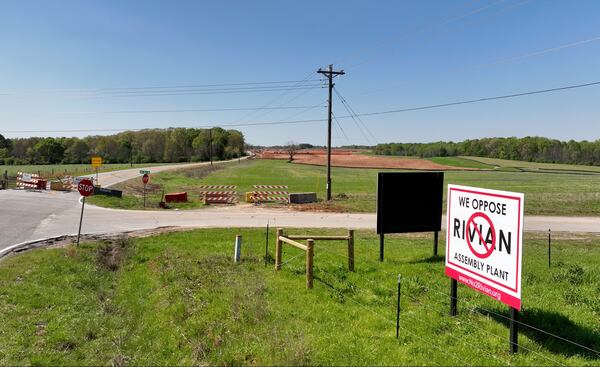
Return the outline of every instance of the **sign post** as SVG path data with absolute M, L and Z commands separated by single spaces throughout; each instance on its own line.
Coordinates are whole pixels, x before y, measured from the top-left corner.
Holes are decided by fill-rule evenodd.
M 509 306 L 511 315 L 510 330 L 510 352 L 516 354 L 518 345 L 518 331 L 517 324 L 518 312 L 521 307 L 522 238 L 523 224 L 524 194 L 517 193 L 453 185 L 448 185 L 447 206 L 447 240 L 445 266 L 445 274 L 452 278 L 451 291 L 451 316 L 456 314 L 457 291 L 455 282 L 460 282 Z
M 91 158 L 91 164 L 93 168 L 94 166 L 96 173 L 96 183 L 98 186 L 99 181 L 98 180 L 98 167 L 101 167 L 102 165 L 102 157 L 98 156 L 95 156 Z
M 92 195 L 94 191 L 94 186 L 91 180 L 87 179 L 82 179 L 78 184 L 77 188 L 79 192 L 82 197 L 82 206 L 78 232 L 77 241 L 77 246 L 79 246 L 83 215 L 84 212 L 85 200 L 86 197 Z
M 142 177 L 142 181 L 144 185 L 143 189 L 144 207 L 145 209 L 146 207 L 146 186 L 149 181 L 149 177 L 148 173 L 144 173 Z

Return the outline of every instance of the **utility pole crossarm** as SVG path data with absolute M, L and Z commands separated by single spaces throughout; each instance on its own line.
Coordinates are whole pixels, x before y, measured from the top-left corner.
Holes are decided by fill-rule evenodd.
M 322 74 L 323 74 L 327 76 L 331 75 L 334 76 L 341 75 L 345 75 L 345 74 L 344 70 L 337 71 L 329 70 L 324 70 L 320 69 L 316 72 Z
M 328 126 L 327 149 L 327 194 L 326 196 L 328 201 L 331 200 L 331 146 L 332 124 L 332 93 L 334 84 L 332 79 L 336 76 L 341 75 L 345 75 L 344 70 L 336 71 L 333 70 L 333 66 L 334 65 L 330 64 L 327 70 L 318 69 L 317 73 L 322 74 L 327 77 L 328 81 Z

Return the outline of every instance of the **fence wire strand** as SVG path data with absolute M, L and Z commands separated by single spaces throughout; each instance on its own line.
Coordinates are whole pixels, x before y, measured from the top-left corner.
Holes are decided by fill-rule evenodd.
M 545 334 L 596 354 L 596 355 L 600 356 L 600 352 L 571 340 L 536 327 L 532 325 L 530 325 L 518 320 L 514 320 L 517 324 L 522 325 L 531 329 Z M 484 316 L 489 316 L 480 311 L 484 311 L 510 321 L 511 318 L 491 310 L 475 305 L 467 299 L 461 298 L 460 301 L 472 306 L 472 310 Z M 440 294 L 446 297 L 453 298 L 448 294 L 434 289 L 422 284 L 417 284 L 418 286 L 422 286 L 428 291 Z M 348 259 L 347 255 L 336 253 L 319 247 L 319 251 L 323 251 L 327 253 Z M 393 279 L 397 276 L 383 269 L 378 269 Z M 366 258 L 367 262 L 375 263 L 377 261 Z M 555 363 L 559 363 L 559 362 L 552 360 L 547 357 L 542 355 L 543 357 L 552 361 Z M 405 279 L 415 285 L 409 278 Z M 535 352 L 529 349 L 524 347 L 524 349 Z
M 502 363 L 508 365 L 513 365 L 508 361 L 506 361 L 498 357 L 493 354 L 482 349 L 477 347 L 475 347 L 462 338 L 451 334 L 446 334 L 449 336 L 459 341 L 464 344 L 469 346 L 486 355 L 493 358 Z M 403 314 L 403 318 L 409 318 L 413 323 L 420 322 L 428 326 L 432 325 L 421 319 L 418 319 L 414 316 L 405 314 Z M 343 280 L 348 283 L 358 290 L 364 290 L 364 288 L 359 287 L 355 284 L 349 281 Z M 321 268 L 317 268 L 322 272 L 326 273 L 335 278 L 338 278 L 333 274 L 328 272 Z M 353 299 L 350 297 L 346 296 L 347 299 Z M 329 288 L 336 289 L 331 287 Z
M 355 300 L 351 297 L 346 296 L 338 290 L 322 281 L 321 281 L 324 285 L 338 293 L 339 295 L 348 299 L 360 307 L 369 312 L 383 319 L 383 320 L 392 324 L 395 326 L 395 321 L 389 319 L 384 315 L 369 308 L 365 306 L 361 303 Z M 454 353 L 450 354 L 448 351 L 443 349 L 436 345 L 431 343 L 431 341 L 424 338 L 420 336 L 413 331 L 405 327 L 401 327 L 402 330 L 406 332 L 420 340 L 434 347 L 441 352 L 446 355 L 452 357 L 461 364 L 465 362 Z M 316 270 L 329 274 L 331 274 L 318 267 Z

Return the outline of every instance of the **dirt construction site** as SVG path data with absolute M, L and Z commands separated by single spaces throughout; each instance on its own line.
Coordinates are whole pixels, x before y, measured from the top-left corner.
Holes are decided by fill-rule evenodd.
M 468 170 L 468 168 L 448 166 L 434 163 L 423 159 L 406 157 L 396 157 L 378 156 L 365 154 L 363 150 L 343 149 L 336 149 L 332 151 L 331 161 L 333 166 L 339 167 L 356 168 L 379 168 L 402 169 L 429 170 Z M 304 149 L 294 152 L 293 163 L 312 165 L 327 165 L 327 151 L 323 149 Z M 257 157 L 263 159 L 289 160 L 290 155 L 287 151 L 281 150 L 266 150 L 261 152 L 257 152 Z

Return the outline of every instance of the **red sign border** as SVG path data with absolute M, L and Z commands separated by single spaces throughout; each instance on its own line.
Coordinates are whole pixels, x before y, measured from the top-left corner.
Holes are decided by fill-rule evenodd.
M 82 197 L 85 197 L 92 196 L 94 192 L 93 187 L 94 189 L 94 186 L 93 181 L 87 178 L 84 178 L 78 182 L 77 187 L 78 191 Z M 92 190 L 89 195 L 83 195 L 79 189 L 79 185 L 84 181 L 87 181 L 91 184 L 92 188 Z
M 520 242 L 520 235 L 517 235 L 516 274 L 515 287 L 511 288 L 498 282 L 451 262 L 449 255 L 450 251 L 450 216 L 447 216 L 447 237 L 446 256 L 449 264 L 489 281 L 513 292 L 518 293 L 519 276 Z M 520 234 L 521 230 L 521 207 L 522 203 L 520 197 L 490 193 L 472 190 L 450 187 L 447 200 L 448 206 L 448 213 L 451 213 L 451 197 L 452 191 L 457 191 L 474 194 L 497 197 L 507 199 L 517 200 L 518 204 L 518 213 L 519 217 L 517 220 L 517 233 Z M 446 266 L 446 274 L 451 277 L 469 286 L 474 289 L 479 290 L 464 282 L 459 279 L 459 275 L 470 278 L 469 275 L 463 274 L 454 269 L 450 269 Z M 485 284 L 489 287 L 508 297 L 514 298 L 518 300 L 518 308 L 509 303 L 510 306 L 520 309 L 520 299 L 494 288 L 488 284 Z

